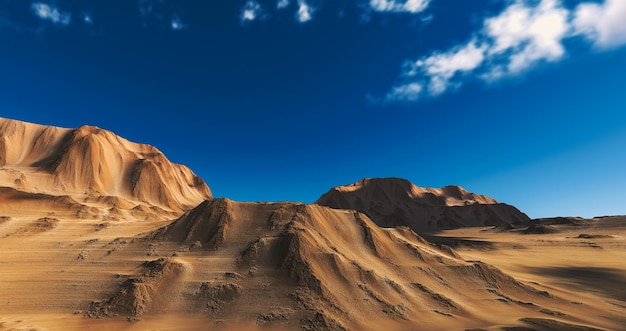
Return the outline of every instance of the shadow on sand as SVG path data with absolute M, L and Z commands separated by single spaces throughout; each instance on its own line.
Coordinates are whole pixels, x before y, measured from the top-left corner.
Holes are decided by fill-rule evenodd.
M 492 242 L 480 240 L 469 239 L 461 237 L 450 237 L 434 235 L 429 235 L 423 234 L 422 237 L 428 241 L 437 244 L 441 244 L 449 246 L 453 248 L 468 248 L 484 250 L 491 250 L 495 249 L 495 245 Z
M 548 275 L 560 278 L 566 284 L 581 289 L 595 291 L 608 297 L 626 302 L 626 274 L 622 271 L 618 269 L 606 268 L 580 267 L 546 267 L 542 268 L 528 268 L 531 272 L 539 274 Z

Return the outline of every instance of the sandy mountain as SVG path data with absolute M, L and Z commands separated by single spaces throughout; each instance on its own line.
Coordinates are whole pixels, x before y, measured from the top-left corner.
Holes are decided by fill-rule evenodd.
M 224 330 L 457 330 L 470 329 L 501 330 L 575 330 L 620 329 L 624 322 L 623 293 L 614 289 L 623 286 L 623 218 L 616 220 L 622 223 L 597 220 L 598 227 L 576 228 L 566 234 L 523 235 L 515 233 L 496 233 L 476 230 L 474 243 L 482 246 L 456 245 L 462 253 L 447 246 L 429 243 L 407 227 L 380 228 L 365 215 L 355 211 L 295 203 L 239 203 L 224 199 L 207 200 L 175 220 L 148 222 L 131 218 L 121 222 L 104 222 L 98 218 L 78 218 L 63 213 L 50 217 L 20 206 L 19 202 L 43 201 L 49 208 L 65 207 L 76 203 L 74 199 L 8 191 L 2 204 L 16 207 L 0 219 L 0 262 L 0 330 L 22 329 L 73 330 L 95 329 Z M 563 261 L 563 252 L 570 252 L 573 260 Z M 468 239 L 460 238 L 455 243 L 467 243 Z M 598 245 L 586 245 L 592 238 Z M 454 243 L 454 233 L 447 239 Z M 615 236 L 600 236 L 609 232 Z
M 92 317 L 127 317 L 132 320 L 142 319 L 163 311 L 201 313 L 228 329 L 246 321 L 272 329 L 277 328 L 315 330 L 377 330 L 384 327 L 395 329 L 447 329 L 495 323 L 500 317 L 488 317 L 493 309 L 520 317 L 541 317 L 540 310 L 568 303 L 561 299 L 516 280 L 494 267 L 478 261 L 466 261 L 448 247 L 430 244 L 408 228 L 381 229 L 363 213 L 295 203 L 238 203 L 225 199 L 214 199 L 203 203 L 166 227 L 155 231 L 114 254 L 125 254 L 153 249 L 157 252 L 175 252 L 156 260 L 147 260 L 140 265 L 136 274 L 127 275 L 109 295 L 92 302 L 85 315 Z
M 367 178 L 353 184 L 333 188 L 319 198 L 315 203 L 333 208 L 357 210 L 367 215 L 381 227 L 407 226 L 419 233 L 423 233 L 464 227 L 499 226 L 508 224 L 521 225 L 526 224 L 530 219 L 516 208 L 506 204 L 500 203 L 489 197 L 469 192 L 458 186 L 448 186 L 441 188 L 422 188 L 415 185 L 406 180 L 398 178 Z
M 13 188 L 19 191 L 57 196 L 70 196 L 79 201 L 90 203 L 106 202 L 101 197 L 115 197 L 120 201 L 125 200 L 134 205 L 154 206 L 164 210 L 177 212 L 190 209 L 202 201 L 211 197 L 211 193 L 207 185 L 187 167 L 172 163 L 157 149 L 151 145 L 133 143 L 106 130 L 86 125 L 76 129 L 69 129 L 33 124 L 0 117 L 0 185 Z
M 415 225 L 411 212 L 434 217 L 431 228 L 485 224 L 500 219 L 513 220 L 518 210 L 456 187 L 423 190 L 401 179 L 368 180 L 329 192 L 329 197 L 343 204 L 352 204 L 374 216 L 357 211 L 296 203 L 240 203 L 225 199 L 211 199 L 208 187 L 186 167 L 172 164 L 154 147 L 132 143 L 98 127 L 63 129 L 0 119 L 0 299 L 0 330 L 307 330 L 575 330 L 622 329 L 626 322 L 626 284 L 624 260 L 625 217 L 593 219 L 557 219 L 540 221 L 533 231 L 468 228 L 441 231 L 425 240 L 404 224 Z M 393 225 L 384 229 L 375 223 Z

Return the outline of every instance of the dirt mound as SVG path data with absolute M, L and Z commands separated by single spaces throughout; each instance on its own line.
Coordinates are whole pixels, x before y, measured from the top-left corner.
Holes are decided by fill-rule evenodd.
M 93 318 L 125 316 L 130 320 L 137 320 L 148 311 L 164 309 L 174 298 L 170 297 L 177 281 L 185 272 L 185 265 L 170 259 L 159 258 L 161 259 L 145 262 L 140 266 L 144 271 L 140 274 L 128 279 L 121 284 L 118 292 L 106 301 L 92 302 L 86 316 Z
M 83 196 L 86 192 L 91 196 L 118 196 L 131 201 L 135 201 L 178 211 L 187 210 L 195 206 L 203 200 L 211 198 L 211 193 L 207 185 L 187 167 L 171 163 L 159 150 L 152 146 L 133 143 L 106 130 L 90 126 L 84 126 L 77 129 L 66 129 L 39 125 L 0 118 L 0 165 L 8 169 L 19 168 L 22 174 L 6 174 L 12 182 L 28 191 L 35 191 L 35 186 L 28 185 L 30 176 L 36 177 L 39 182 L 46 180 L 46 185 L 39 185 L 51 191 L 61 191 Z
M 549 225 L 565 225 L 582 226 L 589 225 L 591 220 L 578 217 L 554 217 L 552 218 L 544 218 L 534 219 L 533 222 L 538 224 Z
M 559 231 L 555 228 L 549 225 L 542 224 L 533 222 L 532 221 L 528 227 L 522 231 L 522 233 L 527 234 L 546 234 L 555 233 Z
M 499 226 L 508 224 L 517 225 L 527 224 L 530 219 L 526 215 L 510 205 L 499 203 L 495 200 L 485 196 L 469 192 L 458 186 L 447 186 L 440 189 L 428 188 L 420 188 L 405 180 L 396 178 L 363 179 L 355 184 L 336 187 L 320 197 L 315 203 L 333 208 L 357 210 L 366 214 L 381 227 L 407 226 L 419 233 L 431 232 L 446 229 L 465 227 Z
M 231 218 L 231 211 L 229 207 L 230 201 L 226 199 L 212 199 L 204 202 L 197 207 L 190 211 L 166 228 L 162 230 L 158 235 L 165 237 L 171 240 L 186 242 L 191 243 L 196 242 L 200 242 L 203 247 L 214 249 L 220 248 L 225 239 L 228 231 Z
M 485 231 L 504 232 L 512 231 L 518 229 L 518 227 L 512 224 L 508 224 L 508 223 L 506 224 L 498 225 L 489 230 L 485 230 Z
M 29 225 L 29 230 L 32 232 L 36 233 L 48 231 L 57 227 L 58 223 L 60 222 L 59 219 L 46 217 L 44 218 L 40 218 L 33 222 Z
M 198 292 L 194 293 L 194 299 L 201 302 L 202 305 L 207 307 L 210 312 L 214 314 L 220 314 L 226 305 L 234 300 L 241 295 L 243 288 L 236 284 L 229 282 L 203 282 L 199 288 Z

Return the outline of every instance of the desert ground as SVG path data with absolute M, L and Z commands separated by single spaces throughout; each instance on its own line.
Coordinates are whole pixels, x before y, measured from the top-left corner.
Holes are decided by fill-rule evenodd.
M 587 321 L 587 325 L 613 330 L 622 330 L 626 328 L 626 263 L 626 217 L 601 217 L 592 219 L 574 219 L 574 224 L 551 225 L 550 233 L 533 233 L 527 234 L 522 231 L 502 231 L 491 227 L 485 228 L 468 228 L 442 231 L 429 238 L 436 242 L 452 242 L 456 252 L 467 259 L 478 260 L 496 266 L 508 274 L 521 281 L 531 284 L 539 289 L 547 291 L 568 301 L 577 308 L 571 307 L 568 316 L 558 313 L 559 307 L 554 306 L 554 312 L 546 311 L 544 318 L 550 318 L 549 315 L 565 321 Z M 538 325 L 530 325 L 534 328 L 541 329 Z M 560 329 L 554 326 L 544 329 Z
M 426 190 L 400 179 L 367 179 L 351 185 L 333 188 L 313 205 L 294 202 L 237 202 L 224 198 L 214 198 L 208 186 L 188 168 L 171 163 L 155 147 L 132 143 L 105 130 L 92 127 L 61 129 L 0 118 L 0 330 L 500 330 L 625 330 L 626 320 L 626 217 L 530 219 L 516 208 L 454 186 Z

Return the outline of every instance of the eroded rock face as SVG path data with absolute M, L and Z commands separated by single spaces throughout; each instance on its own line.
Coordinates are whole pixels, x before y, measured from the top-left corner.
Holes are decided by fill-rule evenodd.
M 472 318 L 472 313 L 466 310 L 463 303 L 470 297 L 478 297 L 499 302 L 503 305 L 517 304 L 521 305 L 532 304 L 538 307 L 554 299 L 484 263 L 464 261 L 451 247 L 432 245 L 407 227 L 389 229 L 379 228 L 367 215 L 351 210 L 332 209 L 327 207 L 294 203 L 239 203 L 226 199 L 214 199 L 203 203 L 171 224 L 152 233 L 149 238 L 157 242 L 172 242 L 186 248 L 190 254 L 205 254 L 221 261 L 230 260 L 232 270 L 217 278 L 203 282 L 198 290 L 189 297 L 205 305 L 207 313 L 217 316 L 225 316 L 259 297 L 269 296 L 283 298 L 280 306 L 247 308 L 258 309 L 256 324 L 266 326 L 294 326 L 311 330 L 322 329 L 339 330 L 352 328 L 366 320 L 389 321 L 390 325 L 416 325 L 433 318 Z
M 182 276 L 185 271 L 185 265 L 174 260 L 170 259 L 161 258 L 156 260 L 144 262 L 141 267 L 145 270 L 140 274 L 126 280 L 112 297 L 104 301 L 92 302 L 86 315 L 93 318 L 110 317 L 126 317 L 130 320 L 137 320 L 146 313 L 152 310 L 161 310 L 168 305 L 169 299 L 168 294 L 174 286 L 176 281 Z
M 353 184 L 333 188 L 318 199 L 317 204 L 340 209 L 351 209 L 359 211 L 367 215 L 380 226 L 384 227 L 407 226 L 419 233 L 423 233 L 463 227 L 498 226 L 506 224 L 524 225 L 530 221 L 529 217 L 512 206 L 498 202 L 492 198 L 469 192 L 458 186 L 447 186 L 439 189 L 418 187 L 406 180 L 397 178 L 374 178 L 362 180 Z
M 18 186 L 20 190 L 27 192 L 36 192 L 35 188 L 47 190 L 49 194 L 61 192 L 71 196 L 79 196 L 101 197 L 112 196 L 169 210 L 180 211 L 192 208 L 202 201 L 211 198 L 211 192 L 207 185 L 187 167 L 172 163 L 157 149 L 151 145 L 133 143 L 110 132 L 96 127 L 86 126 L 75 129 L 69 129 L 40 125 L 0 118 L 0 166 L 4 168 L 0 175 L 0 180 L 13 183 L 12 187 Z M 30 177 L 37 179 L 38 185 L 30 184 Z
M 431 244 L 410 228 L 430 230 L 463 226 L 502 225 L 501 230 L 522 228 L 507 225 L 526 217 L 514 208 L 453 186 L 436 189 L 421 189 L 401 179 L 371 179 L 332 190 L 324 198 L 329 207 L 296 203 L 239 203 L 226 199 L 213 199 L 205 184 L 187 169 L 170 163 L 159 151 L 147 145 L 134 144 L 98 128 L 62 129 L 0 119 L 0 242 L 6 253 L 1 265 L 10 266 L 3 274 L 3 315 L 48 314 L 51 307 L 63 317 L 72 312 L 90 317 L 147 321 L 172 318 L 186 324 L 189 316 L 200 317 L 191 329 L 244 329 L 256 325 L 269 329 L 303 330 L 407 330 L 464 329 L 471 327 L 504 327 L 500 316 L 508 316 L 531 327 L 570 327 L 562 322 L 538 318 L 547 316 L 584 323 L 594 321 L 578 313 L 583 302 L 563 300 L 573 293 L 535 283 L 525 283 L 488 264 L 463 258 L 467 251 L 460 254 L 449 246 Z M 622 236 L 576 230 L 576 234 L 566 241 L 579 240 L 596 249 L 602 248 L 587 239 L 619 240 Z M 525 232 L 542 233 L 560 224 L 582 225 L 590 220 L 558 219 L 541 221 Z M 615 327 L 621 316 L 584 303 L 587 316 L 607 314 Z M 620 269 L 615 269 L 615 286 L 607 285 L 607 292 L 619 301 Z M 97 321 L 80 318 L 80 326 L 102 325 Z M 464 240 L 475 246 L 491 242 Z M 14 328 L 33 328 L 30 321 Z M 130 327 L 152 329 L 146 323 Z M 580 267 L 563 271 L 578 273 Z M 344 205 L 355 207 L 349 210 L 338 208 Z M 108 326 L 121 321 L 104 321 Z M 594 281 L 600 277 L 591 271 Z

